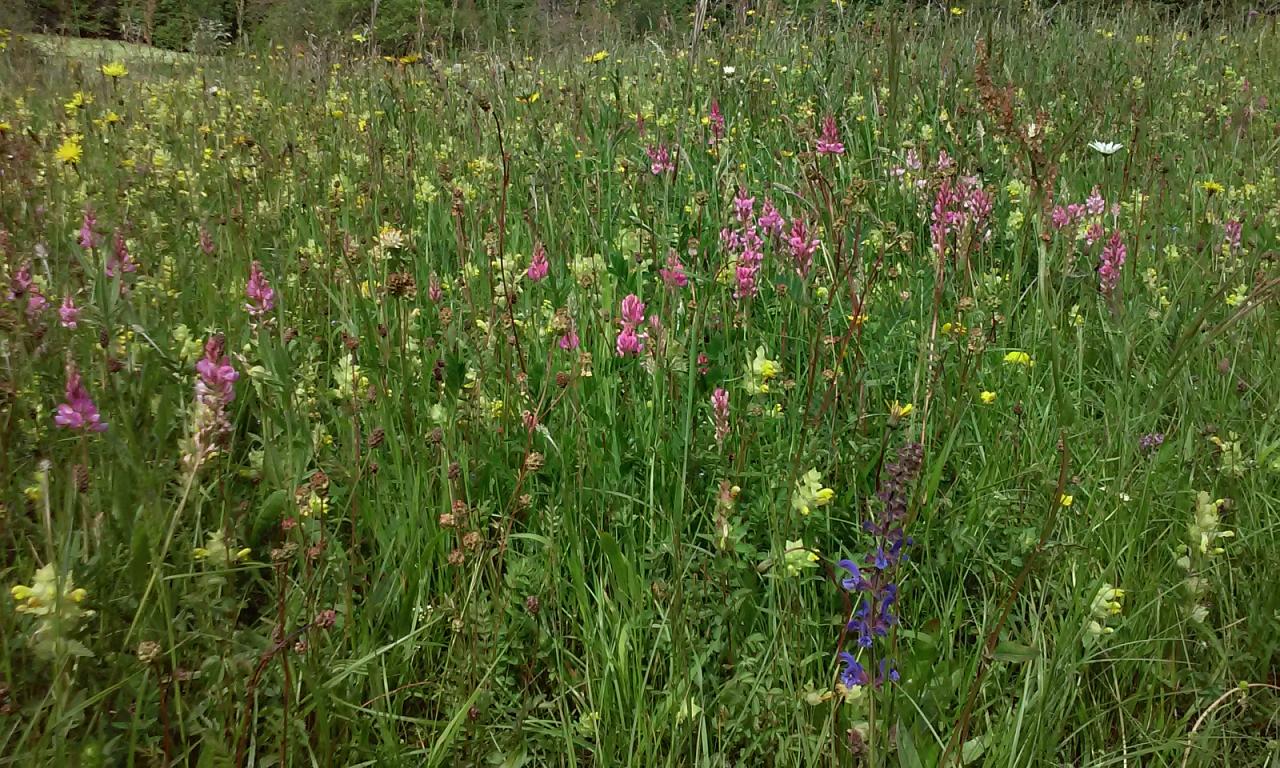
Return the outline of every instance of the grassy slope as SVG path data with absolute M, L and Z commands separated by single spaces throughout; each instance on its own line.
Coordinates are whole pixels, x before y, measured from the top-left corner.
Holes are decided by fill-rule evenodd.
M 1017 126 L 1046 123 L 1059 200 L 1083 201 L 1095 184 L 1115 203 L 1130 257 L 1115 301 L 1098 295 L 1095 247 L 1058 234 L 1036 214 L 1029 163 L 979 100 L 974 47 L 985 21 L 973 16 L 905 22 L 834 17 L 788 32 L 764 22 L 695 54 L 621 45 L 597 65 L 567 52 L 497 72 L 479 55 L 453 75 L 348 62 L 340 69 L 285 57 L 205 61 L 201 78 L 148 78 L 147 53 L 82 41 L 44 44 L 94 62 L 130 55 L 131 75 L 117 84 L 0 60 L 0 117 L 23 128 L 8 136 L 20 184 L 0 198 L 11 278 L 39 242 L 53 255 L 36 269 L 53 299 L 72 292 L 85 309 L 81 329 L 37 331 L 16 303 L 6 315 L 4 497 L 7 582 L 24 583 L 46 561 L 73 571 L 95 612 L 74 635 L 94 657 L 39 659 L 28 644 L 36 619 L 4 608 L 0 670 L 14 708 L 0 748 L 14 763 L 59 764 L 105 749 L 108 764 L 179 757 L 226 765 L 234 754 L 255 669 L 278 635 L 333 607 L 338 627 L 306 633 L 307 653 L 276 653 L 257 685 L 251 754 L 302 764 L 521 764 L 813 765 L 850 763 L 846 728 L 865 728 L 877 763 L 934 765 L 962 715 L 989 631 L 1003 629 L 974 705 L 967 755 L 988 765 L 1176 765 L 1201 715 L 1193 764 L 1254 765 L 1275 757 L 1277 697 L 1264 688 L 1218 700 L 1240 681 L 1272 684 L 1278 651 L 1277 475 L 1275 270 L 1277 118 L 1277 41 L 1268 26 L 1188 32 L 1142 19 L 1062 21 L 1051 27 L 994 19 L 995 84 L 1013 83 Z M 896 638 L 902 685 L 844 707 L 808 703 L 830 689 L 846 604 L 822 567 L 786 573 L 787 542 L 802 540 L 829 561 L 865 552 L 879 464 L 911 436 L 927 443 Z M 807 287 L 770 246 L 763 294 L 745 309 L 716 278 L 738 184 L 817 226 L 824 245 Z M 910 144 L 930 163 L 944 147 L 995 196 L 991 239 L 936 281 L 927 225 L 936 178 L 920 193 L 893 180 Z M 178 463 L 200 339 L 225 331 L 240 372 L 231 444 L 190 487 Z M 1178 562 L 1198 489 L 1229 499 L 1223 555 L 1193 562 L 1204 593 L 1188 596 Z M 612 351 L 619 300 L 639 292 L 668 333 L 652 369 Z M 83 440 L 51 428 L 68 356 L 78 362 L 111 430 Z M 248 263 L 258 258 L 280 292 L 273 325 L 254 327 L 241 311 Z M 126 298 L 100 273 L 112 230 L 126 227 L 141 267 Z M 1087 643 L 1091 601 L 1105 582 L 1128 591 L 1113 636 Z M 544 305 L 567 308 L 594 363 L 591 378 L 556 345 Z M 813 466 L 837 497 L 807 517 L 791 509 L 795 480 Z M 801 156 L 825 111 L 838 114 L 847 153 L 839 159 Z M 744 366 L 762 345 L 784 370 L 766 395 L 743 391 Z M 722 448 L 713 441 L 708 396 L 717 385 L 732 391 L 733 433 Z M 643 148 L 660 141 L 683 147 L 675 178 L 650 178 Z M 250 555 L 220 566 L 193 554 L 219 528 Z M 708 155 L 701 121 L 715 97 L 731 129 L 719 156 Z M 694 287 L 667 292 L 656 274 L 671 246 L 684 256 Z M 94 205 L 105 242 L 90 254 L 74 245 L 85 202 Z M 546 283 L 520 279 L 535 240 L 545 242 L 554 268 Z M 504 339 L 504 281 L 518 282 L 518 348 Z M 79 168 L 58 168 L 51 151 L 69 133 L 85 136 Z M 495 115 L 513 164 L 505 221 Z M 1000 622 L 1007 598 L 1049 520 L 1046 543 Z M 837 343 L 860 301 L 866 322 L 846 352 Z M 1243 250 L 1223 252 L 1225 221 L 1244 221 Z M 1095 136 L 1129 145 L 1109 161 L 1084 147 Z M 392 271 L 416 278 L 417 296 L 388 296 Z M 375 249 L 384 224 L 406 232 L 406 248 Z M 916 404 L 902 428 L 888 425 L 888 400 Z M 78 87 L 95 97 L 80 115 L 62 106 Z M 814 418 L 827 390 L 830 369 L 840 398 Z M 720 481 L 742 488 L 734 503 L 718 504 Z M 1167 437 L 1149 456 L 1137 441 L 1153 431 Z M 1011 350 L 1027 350 L 1034 367 L 1001 362 Z M 158 643 L 156 658 L 138 662 L 138 640 Z M 546 431 L 524 429 L 524 410 L 536 412 Z M 309 501 L 316 469 L 329 483 Z M 199 253 L 202 227 L 218 253 Z

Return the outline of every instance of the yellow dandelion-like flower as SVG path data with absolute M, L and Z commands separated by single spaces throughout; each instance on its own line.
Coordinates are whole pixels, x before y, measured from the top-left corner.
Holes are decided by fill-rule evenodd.
M 123 62 L 115 61 L 101 65 L 101 71 L 104 76 L 114 79 L 123 77 L 128 74 L 128 70 Z
M 997 393 L 992 391 L 982 391 L 980 395 L 980 401 L 985 405 L 991 405 L 997 400 Z
M 81 143 L 81 137 L 78 135 L 73 135 L 66 138 L 55 151 L 55 158 L 64 164 L 75 165 L 82 159 L 83 153 L 83 149 Z
M 1059 502 L 1062 507 L 1071 507 L 1074 501 L 1074 497 L 1069 494 L 1062 494 L 1060 497 Z
M 1005 363 L 1024 366 L 1025 367 L 1032 367 L 1035 363 L 1027 352 L 1014 350 L 1006 354 L 1003 359 Z

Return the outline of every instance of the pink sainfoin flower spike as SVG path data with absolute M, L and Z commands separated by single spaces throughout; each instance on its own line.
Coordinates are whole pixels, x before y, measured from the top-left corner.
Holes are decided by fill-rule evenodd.
M 215 403 L 225 405 L 233 401 L 235 397 L 234 385 L 239 375 L 225 354 L 225 339 L 220 335 L 214 335 L 207 340 L 205 346 L 205 356 L 196 363 L 198 378 L 196 385 L 196 395 L 198 400 L 208 405 Z
M 718 101 L 713 100 L 710 113 L 708 118 L 710 125 L 712 135 L 708 141 L 709 145 L 713 146 L 717 145 L 724 135 L 726 126 L 724 117 L 720 110 Z
M 1087 229 L 1085 235 L 1085 240 L 1088 245 L 1092 245 L 1103 237 L 1105 234 L 1101 221 L 1094 221 Z
M 712 394 L 711 399 L 716 441 L 718 445 L 723 443 L 730 433 L 729 411 L 729 394 L 724 388 L 717 388 Z
M 645 333 L 636 331 L 645 320 L 645 305 L 635 294 L 628 294 L 621 302 L 620 314 L 622 327 L 615 341 L 615 348 L 618 356 L 638 355 L 644 348 Z
M 26 314 L 29 318 L 33 318 L 48 307 L 48 300 L 43 295 L 34 281 L 32 274 L 31 262 L 27 262 L 11 277 L 10 286 L 5 298 L 11 301 L 20 300 L 25 297 L 27 301 Z
M 1095 185 L 1085 203 L 1085 207 L 1088 214 L 1096 216 L 1101 215 L 1105 212 L 1106 208 L 1105 200 L 1100 192 L 1100 188 Z
M 275 292 L 262 271 L 260 263 L 256 260 L 251 263 L 250 277 L 246 287 L 246 295 L 249 300 L 245 307 L 246 311 L 253 317 L 259 317 L 272 311 L 275 303 Z
M 1242 239 L 1242 222 L 1236 219 L 1232 219 L 1227 221 L 1224 225 L 1224 232 L 1227 243 L 1232 251 L 1241 249 Z
M 14 301 L 26 296 L 30 291 L 34 290 L 34 281 L 32 275 L 32 270 L 31 263 L 28 261 L 21 266 L 12 276 L 10 280 L 10 286 L 6 296 L 7 300 Z
M 577 349 L 580 344 L 580 338 L 573 323 L 571 321 L 568 329 L 564 335 L 562 335 L 558 341 L 558 345 L 562 350 L 569 351 Z
M 443 293 L 441 284 L 438 275 L 433 272 L 429 275 L 428 288 L 428 297 L 433 303 L 437 303 L 442 299 Z
M 104 271 L 107 277 L 115 277 L 122 274 L 136 272 L 137 264 L 132 258 L 129 252 L 125 238 L 121 232 L 117 231 L 114 234 L 112 252 L 108 257 Z
M 761 214 L 757 221 L 758 226 L 767 234 L 775 236 L 780 236 L 784 226 L 784 220 L 771 201 L 767 200 L 763 203 Z
M 549 263 L 545 249 L 541 243 L 537 243 L 534 247 L 530 264 L 526 272 L 526 276 L 533 282 L 539 282 L 547 277 L 549 273 Z
M 215 335 L 206 340 L 204 357 L 196 363 L 197 379 L 195 386 L 196 406 L 193 433 L 183 459 L 185 466 L 194 472 L 214 453 L 223 439 L 232 429 L 227 414 L 227 406 L 235 397 L 234 385 L 239 375 L 225 354 L 225 339 L 220 335 Z
M 1100 288 L 1104 294 L 1111 294 L 1119 282 L 1122 267 L 1126 260 L 1127 250 L 1120 233 L 1116 232 L 1109 239 L 1102 251 L 1100 265 L 1098 269 L 1099 282 Z
M 787 241 L 797 274 L 803 277 L 807 277 L 812 261 L 813 255 L 819 245 L 819 241 L 815 239 L 810 239 L 803 220 L 797 218 L 792 221 Z
M 1060 230 L 1071 224 L 1071 218 L 1066 208 L 1060 205 L 1055 205 L 1052 210 L 1051 215 L 1051 224 L 1055 230 Z
M 673 252 L 667 256 L 666 267 L 660 269 L 660 275 L 663 281 L 668 287 L 675 288 L 684 288 L 688 283 L 688 278 L 686 274 L 684 266 L 677 255 Z
M 87 250 L 93 248 L 96 243 L 96 238 L 94 230 L 96 223 L 96 217 L 91 206 L 86 205 L 79 235 L 79 243 L 81 247 Z
M 101 421 L 100 413 L 83 385 L 80 374 L 73 365 L 68 365 L 65 392 L 65 402 L 59 405 L 54 417 L 55 422 L 58 426 L 75 431 L 103 432 L 107 430 L 108 424 Z
M 828 115 L 823 118 L 821 134 L 816 144 L 816 150 L 818 154 L 833 154 L 840 155 L 844 153 L 845 147 L 840 141 L 839 133 L 834 116 Z
M 747 196 L 747 191 L 740 187 L 733 201 L 735 211 L 735 215 L 740 222 L 746 224 L 753 218 L 755 198 Z
M 665 173 L 674 171 L 675 167 L 671 159 L 670 153 L 665 144 L 660 144 L 655 147 L 651 146 L 645 150 L 651 164 L 650 169 L 653 176 L 659 176 Z
M 58 311 L 61 325 L 65 328 L 73 329 L 77 329 L 80 312 L 80 308 L 76 307 L 71 296 L 69 295 L 64 298 Z

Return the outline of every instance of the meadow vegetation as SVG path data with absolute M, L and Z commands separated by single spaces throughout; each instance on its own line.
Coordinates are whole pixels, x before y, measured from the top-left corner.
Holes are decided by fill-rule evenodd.
M 801 16 L 745 12 L 691 34 L 590 46 L 371 56 L 359 29 L 344 46 L 250 48 L 200 57 L 0 36 L 0 573 L 0 765 L 1257 766 L 1280 762 L 1280 325 L 1276 310 L 1280 221 L 1280 41 L 1267 15 L 1198 24 L 1142 13 L 906 11 L 835 5 Z

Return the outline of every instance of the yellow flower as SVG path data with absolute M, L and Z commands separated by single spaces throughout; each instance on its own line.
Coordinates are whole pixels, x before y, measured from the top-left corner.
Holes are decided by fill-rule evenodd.
M 599 63 L 604 61 L 609 58 L 610 54 L 607 50 L 600 50 L 588 56 L 584 59 L 584 63 Z
M 913 404 L 909 403 L 904 405 L 895 400 L 888 404 L 888 422 L 890 426 L 897 426 L 902 419 L 910 415 L 914 410 Z
M 1207 194 L 1211 195 L 1225 191 L 1225 187 L 1221 184 L 1211 179 L 1200 182 L 1200 186 Z
M 116 61 L 101 65 L 101 70 L 103 75 L 113 79 L 123 77 L 128 74 L 128 70 L 123 62 Z
M 819 559 L 818 555 L 806 547 L 802 540 L 786 540 L 783 559 L 787 575 L 796 576 L 800 574 L 803 569 L 815 567 L 814 565 Z
M 965 13 L 964 9 L 957 6 L 952 6 L 950 9 L 950 13 L 954 16 L 961 16 Z
M 1064 507 L 1071 507 L 1074 501 L 1074 496 L 1067 494 L 1063 494 L 1060 496 L 1059 503 Z
M 824 506 L 832 501 L 836 495 L 833 489 L 823 487 L 820 473 L 816 469 L 812 468 L 796 482 L 796 488 L 792 497 L 792 508 L 801 514 L 806 516 L 810 514 L 813 508 Z
M 997 393 L 992 391 L 984 391 L 981 392 L 980 397 L 981 402 L 985 405 L 991 405 L 997 400 Z
M 1005 363 L 1020 365 L 1027 367 L 1033 366 L 1034 362 L 1028 353 L 1015 350 L 1006 354 L 1003 359 Z
M 81 137 L 78 135 L 73 135 L 66 138 L 55 151 L 55 158 L 65 164 L 74 166 L 80 161 L 83 155 L 83 149 L 81 145 Z
M 6 133 L 12 129 L 11 124 L 7 121 L 0 120 L 0 134 Z
M 747 368 L 747 374 L 744 381 L 744 388 L 751 394 L 769 393 L 768 381 L 780 374 L 782 370 L 781 365 L 776 361 L 768 359 L 766 350 L 764 346 L 759 346 L 756 350 L 754 359 L 749 362 Z
M 1238 286 L 1234 292 L 1225 297 L 1226 306 L 1234 308 L 1242 305 L 1248 297 L 1250 286 L 1243 283 Z

